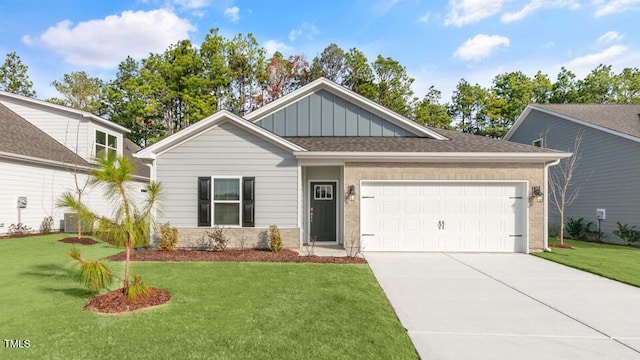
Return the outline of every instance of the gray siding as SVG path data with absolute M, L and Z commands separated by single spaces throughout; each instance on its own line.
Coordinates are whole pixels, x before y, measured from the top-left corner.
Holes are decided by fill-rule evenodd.
M 412 133 L 392 123 L 325 90 L 321 90 L 301 99 L 296 102 L 265 117 L 255 123 L 280 136 L 294 136 L 298 137 L 309 136 L 391 136 L 414 137 Z
M 607 209 L 607 218 L 601 224 L 606 236 L 605 241 L 619 241 L 611 231 L 617 228 L 616 221 L 633 225 L 640 225 L 640 187 L 637 182 L 640 177 L 640 143 L 577 124 L 548 114 L 533 110 L 512 136 L 511 141 L 528 144 L 539 138 L 543 138 L 545 147 L 565 151 L 573 151 L 574 141 L 579 131 L 583 130 L 583 138 L 580 148 L 580 159 L 574 176 L 588 179 L 580 188 L 577 198 L 571 206 L 567 208 L 567 218 L 583 218 L 596 224 L 596 208 L 603 208 Z M 557 227 L 560 222 L 555 207 L 550 200 L 550 208 L 549 225 Z M 557 171 L 559 167 L 552 167 L 549 171 Z
M 157 160 L 157 180 L 162 183 L 164 190 L 162 213 L 159 217 L 160 222 L 171 222 L 172 226 L 183 228 L 197 228 L 197 177 L 202 176 L 252 176 L 256 178 L 255 189 L 256 193 L 255 212 L 256 227 L 267 227 L 273 223 L 281 227 L 297 227 L 298 206 L 297 161 L 290 153 L 227 122 L 195 137 L 159 156 Z

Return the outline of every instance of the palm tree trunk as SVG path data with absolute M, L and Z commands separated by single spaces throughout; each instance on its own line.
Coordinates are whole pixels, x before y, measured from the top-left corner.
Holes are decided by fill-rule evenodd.
M 125 272 L 123 284 L 123 291 L 126 295 L 128 293 L 129 283 L 130 260 L 131 248 L 131 242 L 130 238 L 128 238 L 126 244 L 126 253 L 125 268 Z

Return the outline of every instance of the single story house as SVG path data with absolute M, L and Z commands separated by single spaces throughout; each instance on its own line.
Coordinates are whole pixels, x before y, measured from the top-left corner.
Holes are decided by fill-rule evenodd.
M 44 218 L 53 217 L 52 231 L 64 229 L 65 210 L 55 207 L 56 200 L 66 191 L 76 192 L 76 178 L 79 186 L 85 186 L 89 170 L 95 167 L 94 156 L 98 153 L 114 152 L 120 155 L 124 154 L 132 158 L 136 165 L 136 187 L 142 189 L 149 182 L 149 167 L 137 159 L 130 156 L 141 148 L 124 137 L 129 130 L 107 120 L 85 112 L 35 99 L 0 91 L 0 132 L 2 136 L 0 143 L 0 183 L 2 187 L 0 194 L 0 235 L 6 235 L 12 225 L 23 224 L 36 232 L 40 231 Z M 86 189 L 82 199 L 95 211 L 108 216 L 111 212 L 111 207 L 103 197 L 101 191 L 94 189 Z
M 617 229 L 617 222 L 634 226 L 640 224 L 640 193 L 637 188 L 640 174 L 640 104 L 533 104 L 526 108 L 505 136 L 505 140 L 547 148 L 573 152 L 576 137 L 580 136 L 581 140 L 579 151 L 574 155 L 579 157 L 573 176 L 573 184 L 579 187 L 576 199 L 566 210 L 566 218 L 585 218 L 585 223 L 593 222 L 592 230 L 596 230 L 599 222 L 606 241 L 621 242 L 611 231 Z M 549 208 L 551 228 L 556 232 L 559 228 L 560 220 L 555 206 L 550 203 Z
M 158 220 L 179 228 L 180 247 L 196 246 L 205 233 L 215 226 L 223 227 L 235 246 L 242 243 L 246 246 L 264 245 L 269 225 L 278 225 L 288 247 L 297 248 L 310 243 L 357 247 L 365 251 L 438 251 L 525 252 L 542 250 L 546 247 L 545 200 L 547 168 L 570 153 L 422 126 L 366 98 L 328 80 L 321 78 L 241 118 L 227 111 L 221 111 L 134 154 L 152 166 L 151 178 L 162 183 L 165 192 L 163 209 Z

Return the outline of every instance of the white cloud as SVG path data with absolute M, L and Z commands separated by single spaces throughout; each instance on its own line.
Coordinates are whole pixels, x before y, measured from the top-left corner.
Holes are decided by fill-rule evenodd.
M 501 16 L 501 20 L 504 22 L 510 22 L 520 20 L 524 18 L 536 10 L 543 6 L 543 0 L 533 0 L 518 11 L 510 13 L 506 13 Z
M 602 51 L 589 54 L 577 57 L 568 62 L 566 66 L 568 69 L 579 68 L 586 68 L 584 67 L 593 68 L 600 64 L 609 64 L 613 62 L 618 59 L 621 55 L 625 54 L 629 49 L 627 46 L 621 45 L 614 45 Z
M 280 41 L 271 39 L 265 42 L 264 47 L 268 56 L 272 55 L 276 52 L 281 52 L 290 51 L 291 47 L 287 45 Z
M 504 0 L 449 0 L 449 6 L 450 10 L 445 19 L 445 25 L 454 25 L 460 27 L 464 25 L 476 22 L 493 15 L 501 11 L 503 6 Z
M 22 43 L 23 43 L 28 46 L 32 46 L 34 43 L 34 41 L 32 37 L 28 35 L 23 35 L 21 38 Z
M 420 17 L 418 21 L 422 23 L 428 23 L 431 18 L 431 14 L 430 12 L 426 12 L 425 14 Z
M 380 16 L 384 15 L 385 14 L 401 1 L 402 0 L 380 0 L 374 7 L 375 12 Z
M 209 5 L 211 1 L 209 0 L 174 0 L 174 3 L 182 8 L 187 9 L 197 9 L 209 6 Z
M 471 38 L 466 41 L 455 51 L 454 56 L 464 61 L 478 61 L 489 56 L 493 53 L 500 47 L 508 47 L 511 41 L 506 37 L 498 35 L 493 35 L 479 34 Z
M 118 15 L 111 15 L 104 18 L 81 22 L 73 26 L 71 21 L 65 20 L 48 29 L 38 37 L 41 43 L 63 55 L 66 62 L 74 65 L 104 68 L 113 68 L 128 55 L 134 58 L 141 58 L 146 56 L 151 52 L 162 52 L 170 45 L 189 37 L 189 32 L 195 31 L 195 27 L 187 20 L 179 17 L 174 13 L 165 9 L 158 9 L 149 11 L 125 11 Z
M 234 6 L 224 10 L 224 14 L 230 21 L 234 23 L 238 22 L 239 18 L 240 18 L 239 13 L 240 9 L 236 6 Z
M 507 23 L 520 20 L 530 15 L 539 9 L 544 8 L 568 8 L 574 10 L 580 7 L 580 3 L 575 0 L 532 0 L 519 10 L 515 12 L 510 12 L 504 13 L 501 17 L 501 21 Z
M 303 35 L 309 40 L 313 40 L 314 38 L 319 32 L 318 28 L 313 24 L 303 23 L 300 28 L 292 29 L 288 36 L 289 40 L 292 42 L 299 38 L 299 37 Z
M 615 31 L 609 31 L 598 38 L 597 42 L 601 44 L 614 42 L 617 41 L 621 40 L 624 36 Z
M 640 0 L 610 0 L 605 2 L 601 1 L 594 1 L 594 3 L 597 7 L 595 14 L 596 17 L 599 17 L 615 13 L 627 11 L 632 10 L 636 10 L 640 8 Z

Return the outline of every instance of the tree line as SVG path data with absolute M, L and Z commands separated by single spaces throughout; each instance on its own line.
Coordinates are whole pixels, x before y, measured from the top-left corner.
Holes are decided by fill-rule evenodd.
M 211 29 L 199 46 L 186 39 L 169 46 L 163 53 L 152 53 L 141 61 L 128 57 L 121 62 L 113 79 L 105 81 L 81 71 L 72 72 L 51 83 L 62 96 L 45 100 L 103 116 L 132 130 L 129 136 L 136 143 L 145 146 L 182 129 L 221 109 L 225 109 L 242 116 L 319 78 L 324 77 L 421 124 L 492 137 L 502 137 L 529 103 L 640 103 L 640 71 L 636 68 L 626 68 L 616 74 L 610 65 L 599 65 L 581 80 L 564 66 L 553 82 L 539 70 L 532 78 L 520 71 L 497 74 L 489 87 L 469 83 L 464 79 L 459 80 L 449 102 L 442 102 L 442 93 L 432 85 L 421 99 L 410 90 L 414 80 L 397 60 L 379 55 L 371 61 L 357 48 L 345 50 L 332 43 L 310 61 L 302 54 L 283 55 L 279 51 L 268 58 L 265 51 L 252 34 L 239 34 L 229 39 L 220 35 L 217 29 Z M 0 71 L 0 89 L 27 96 L 36 97 L 27 69 L 16 52 L 8 53 Z

